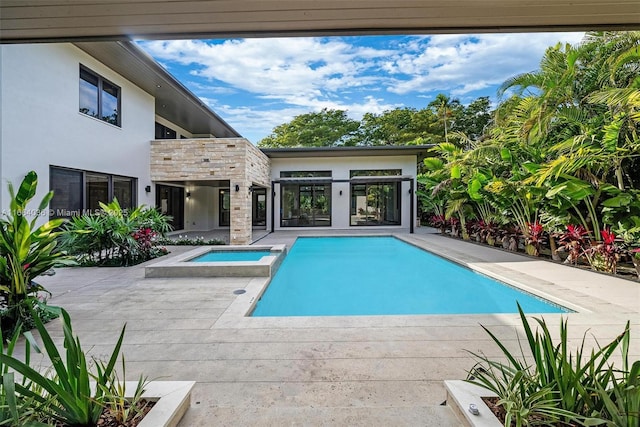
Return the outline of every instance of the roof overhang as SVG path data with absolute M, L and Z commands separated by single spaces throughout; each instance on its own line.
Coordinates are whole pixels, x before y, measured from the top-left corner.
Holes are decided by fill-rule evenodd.
M 611 30 L 637 29 L 640 25 L 640 8 L 637 0 L 396 0 L 329 0 L 321 1 L 299 0 L 146 0 L 142 1 L 120 0 L 94 0 L 86 1 L 62 0 L 3 0 L 0 4 L 0 40 L 7 42 L 102 40 L 125 40 L 133 37 L 155 39 L 248 37 L 387 34 L 560 31 Z
M 270 158 L 297 158 L 332 157 L 349 157 L 386 156 L 408 156 L 412 155 L 419 156 L 423 156 L 434 145 L 408 145 L 406 146 L 361 146 L 339 147 L 307 147 L 285 148 L 260 148 L 263 153 Z
M 240 134 L 215 113 L 208 106 L 133 42 L 129 41 L 117 42 L 77 42 L 75 45 L 148 93 L 155 97 L 155 110 L 156 114 L 194 134 L 201 135 L 213 135 L 220 138 L 240 137 Z

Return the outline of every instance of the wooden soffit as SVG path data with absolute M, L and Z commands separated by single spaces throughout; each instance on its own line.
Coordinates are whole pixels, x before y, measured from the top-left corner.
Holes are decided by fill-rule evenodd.
M 331 35 L 502 32 L 610 30 L 636 29 L 640 27 L 640 1 L 636 0 L 0 0 L 0 41 L 6 42 L 120 40 L 135 38 L 160 39 Z

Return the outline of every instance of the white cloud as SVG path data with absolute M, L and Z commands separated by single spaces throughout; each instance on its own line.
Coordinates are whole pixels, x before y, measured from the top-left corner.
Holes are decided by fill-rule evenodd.
M 510 77 L 523 72 L 533 71 L 538 68 L 540 60 L 545 50 L 559 41 L 573 43 L 581 41 L 583 33 L 540 33 L 538 34 L 489 34 L 472 36 L 464 35 L 449 35 L 435 36 L 414 41 L 407 46 L 408 50 L 384 65 L 384 69 L 395 75 L 406 75 L 404 80 L 398 80 L 389 87 L 389 91 L 399 94 L 415 92 L 448 91 L 454 96 L 500 84 Z
M 184 83 L 222 117 L 247 138 L 255 142 L 268 134 L 275 126 L 291 120 L 294 116 L 323 108 L 347 110 L 351 118 L 360 119 L 365 112 L 377 113 L 408 105 L 427 105 L 419 97 L 429 98 L 436 92 L 447 93 L 464 101 L 486 94 L 509 77 L 537 69 L 544 50 L 558 42 L 579 43 L 584 33 L 537 33 L 533 34 L 506 34 L 406 36 L 370 39 L 366 37 L 245 39 L 212 42 L 196 40 L 162 41 L 144 41 L 139 44 L 171 72 L 177 69 L 190 76 Z
M 292 102 L 301 98 L 318 98 L 337 91 L 376 85 L 380 81 L 378 77 L 361 75 L 371 68 L 375 59 L 390 55 L 393 51 L 354 46 L 339 39 L 295 38 L 275 39 L 260 39 L 228 40 L 220 44 L 211 44 L 204 41 L 151 41 L 142 44 L 153 56 L 165 62 L 174 62 L 184 66 L 192 67 L 191 74 L 195 77 L 206 78 L 210 83 L 222 82 L 235 88 L 272 99 L 280 99 L 286 102 Z

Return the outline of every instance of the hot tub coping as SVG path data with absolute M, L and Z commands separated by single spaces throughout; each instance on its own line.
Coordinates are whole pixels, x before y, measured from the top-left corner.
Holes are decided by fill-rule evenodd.
M 282 244 L 272 245 L 212 246 L 203 246 L 163 260 L 145 267 L 145 277 L 151 278 L 166 277 L 271 277 L 277 269 L 286 253 L 286 245 Z M 266 256 L 256 261 L 213 261 L 203 262 L 191 260 L 207 253 L 217 251 L 223 252 L 238 251 L 268 251 L 275 254 Z

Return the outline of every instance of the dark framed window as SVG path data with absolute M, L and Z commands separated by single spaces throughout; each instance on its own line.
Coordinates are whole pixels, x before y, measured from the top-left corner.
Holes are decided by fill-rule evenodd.
M 231 206 L 231 195 L 229 189 L 219 189 L 219 226 L 230 226 Z
M 99 202 L 109 203 L 116 197 L 122 209 L 130 209 L 137 206 L 137 178 L 66 168 L 55 166 L 50 166 L 50 190 L 55 193 L 50 203 L 50 214 L 51 218 L 68 217 L 94 212 L 100 208 Z
M 168 127 L 157 122 L 155 122 L 155 139 L 177 139 L 177 132 L 174 130 Z M 184 138 L 182 135 L 180 137 Z
M 185 188 L 158 184 L 156 186 L 156 205 L 160 212 L 170 217 L 169 222 L 175 230 L 180 230 L 184 229 L 184 216 Z
M 280 171 L 280 177 L 283 178 L 331 178 L 333 172 L 329 171 Z
M 121 88 L 80 64 L 79 95 L 79 112 L 101 120 L 116 126 L 121 126 Z
M 400 176 L 402 173 L 401 169 L 382 169 L 378 170 L 350 170 L 350 178 L 357 177 L 381 176 Z
M 395 181 L 393 182 L 378 182 L 356 183 L 351 183 L 351 196 L 350 225 L 355 226 L 372 226 L 401 225 L 401 181 Z
M 281 227 L 310 227 L 331 226 L 331 183 L 282 183 L 281 186 Z

